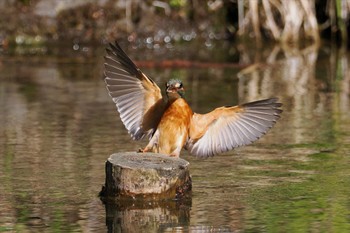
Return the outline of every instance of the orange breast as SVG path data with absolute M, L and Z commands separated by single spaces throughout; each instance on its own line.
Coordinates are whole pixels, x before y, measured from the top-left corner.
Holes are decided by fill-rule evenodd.
M 191 109 L 187 103 L 183 98 L 179 98 L 172 103 L 167 109 L 164 113 L 158 126 L 159 134 L 160 132 L 158 144 L 159 152 L 169 154 L 173 152 L 178 146 L 182 148 L 186 141 L 188 137 L 189 130 L 191 119 L 193 113 Z

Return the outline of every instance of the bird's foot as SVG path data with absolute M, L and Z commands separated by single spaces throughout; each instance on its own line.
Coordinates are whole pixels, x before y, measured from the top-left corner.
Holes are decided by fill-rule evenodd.
M 148 147 L 144 148 L 139 148 L 137 152 L 140 153 L 144 153 L 150 151 L 146 148 Z

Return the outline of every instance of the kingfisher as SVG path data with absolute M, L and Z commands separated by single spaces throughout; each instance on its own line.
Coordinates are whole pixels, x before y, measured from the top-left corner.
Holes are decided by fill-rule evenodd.
M 270 98 L 233 106 L 227 106 L 219 107 L 205 114 L 194 113 L 184 97 L 185 89 L 182 82 L 177 79 L 172 79 L 165 84 L 165 95 L 162 95 L 161 90 L 157 84 L 140 70 L 116 42 L 109 45 L 106 50 L 104 69 L 105 81 L 108 91 L 120 115 L 121 120 L 131 136 L 135 141 L 146 137 L 150 140 L 146 146 L 138 151 L 160 153 L 179 158 L 182 148 L 186 149 L 193 155 L 204 158 L 229 151 L 235 148 L 253 143 L 266 133 L 276 122 L 280 117 L 282 104 L 278 102 L 278 98 Z

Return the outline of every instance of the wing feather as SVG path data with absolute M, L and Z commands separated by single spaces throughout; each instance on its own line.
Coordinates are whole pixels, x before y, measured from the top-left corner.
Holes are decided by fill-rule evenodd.
M 161 116 L 164 111 L 165 104 L 159 88 L 152 79 L 148 78 L 132 61 L 120 47 L 116 41 L 115 44 L 109 44 L 109 48 L 106 48 L 105 65 L 105 82 L 110 96 L 115 103 L 121 119 L 127 130 L 136 141 L 146 136 L 150 136 L 154 131 L 159 122 Z
M 247 145 L 257 140 L 269 130 L 276 122 L 279 118 L 282 111 L 280 108 L 283 105 L 279 103 L 277 98 L 272 98 L 270 99 L 262 100 L 232 107 L 224 107 L 218 108 L 206 114 L 194 114 L 190 129 L 190 137 L 186 146 L 190 151 L 191 154 L 201 157 L 208 157 L 231 150 L 236 147 Z
M 137 82 L 137 80 L 132 80 L 133 79 L 127 80 L 129 79 L 124 79 L 112 78 L 114 79 L 109 78 L 105 78 L 105 81 L 108 86 L 107 87 L 115 85 L 126 84 L 135 84 L 135 81 Z M 105 72 L 105 75 L 109 75 L 109 73 Z
M 120 64 L 116 63 L 114 60 L 110 59 L 110 64 L 105 64 L 105 70 L 108 72 L 112 73 L 116 73 L 128 75 L 129 73 L 127 71 L 120 67 Z
M 122 73 L 107 71 L 104 73 L 109 76 L 108 77 L 116 79 L 121 78 L 125 78 L 130 79 L 129 81 L 130 84 L 132 80 L 134 82 L 138 80 L 136 79 L 134 79 L 130 78 L 130 76 L 126 74 Z M 128 81 L 125 80 L 125 82 L 129 82 Z

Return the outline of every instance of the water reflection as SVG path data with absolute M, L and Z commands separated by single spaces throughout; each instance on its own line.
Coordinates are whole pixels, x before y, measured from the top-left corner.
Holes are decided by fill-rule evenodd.
M 96 197 L 104 181 L 104 162 L 111 153 L 136 150 L 147 142 L 132 142 L 118 118 L 113 104 L 107 95 L 102 78 L 102 50 L 78 55 L 63 51 L 57 56 L 33 57 L 1 57 L 0 102 L 0 231 L 73 231 L 92 232 L 109 230 L 113 232 L 146 230 L 163 232 L 212 231 L 323 231 L 345 231 L 349 229 L 349 171 L 350 132 L 349 95 L 350 88 L 349 55 L 346 51 L 327 47 L 318 48 L 309 47 L 299 50 L 289 48 L 271 47 L 258 51 L 239 45 L 235 47 L 225 44 L 212 50 L 198 50 L 199 45 L 194 46 L 194 52 L 189 48 L 168 51 L 166 57 L 182 57 L 202 61 L 221 62 L 236 61 L 238 66 L 219 68 L 142 68 L 161 85 L 171 78 L 182 78 L 186 87 L 186 97 L 196 112 L 206 112 L 218 106 L 234 104 L 278 95 L 284 104 L 284 112 L 276 127 L 257 143 L 207 160 L 196 159 L 184 152 L 182 156 L 192 164 L 190 168 L 193 180 L 193 195 L 191 204 L 165 203 L 146 203 L 142 206 L 114 204 L 106 206 Z M 141 60 L 154 56 L 151 50 L 133 55 L 134 50 L 130 50 L 131 56 Z
M 245 102 L 246 101 L 270 96 L 271 94 L 280 96 L 285 109 L 291 113 L 284 115 L 284 120 L 289 122 L 283 126 L 289 131 L 288 136 L 288 143 L 302 143 L 314 141 L 316 137 L 323 133 L 328 133 L 323 130 L 310 134 L 310 128 L 317 129 L 320 123 L 318 120 L 310 120 L 320 117 L 324 118 L 321 125 L 328 125 L 332 115 L 341 112 L 346 113 L 349 108 L 349 75 L 347 70 L 348 58 L 348 54 L 340 53 L 339 60 L 335 60 L 336 52 L 323 47 L 321 50 L 314 46 L 307 47 L 302 50 L 287 48 L 283 49 L 275 46 L 262 66 L 260 61 L 239 72 L 239 94 Z M 276 135 L 282 138 L 283 135 Z M 335 105 L 342 106 L 339 108 Z M 332 95 L 334 91 L 336 94 Z
M 109 232 L 162 232 L 177 228 L 189 226 L 190 216 L 191 200 L 187 200 L 183 202 L 179 201 L 167 201 L 159 202 L 149 201 L 145 202 L 127 201 L 111 203 L 105 203 L 106 213 L 106 224 Z

